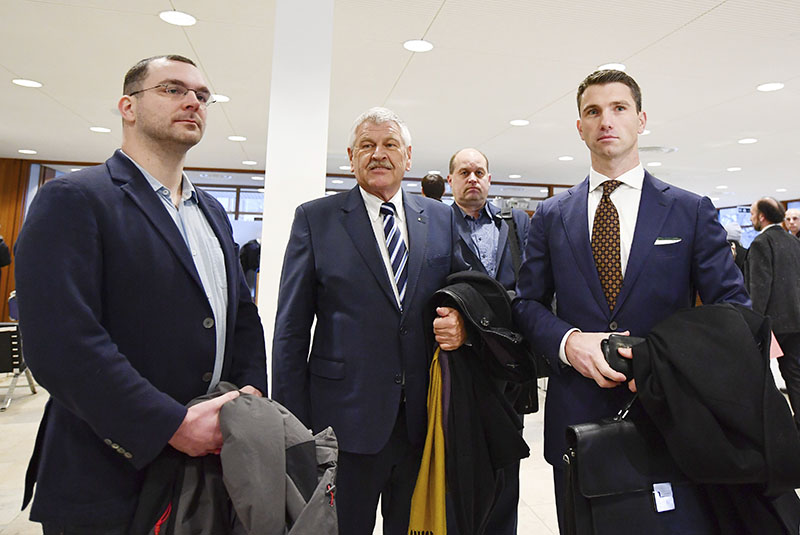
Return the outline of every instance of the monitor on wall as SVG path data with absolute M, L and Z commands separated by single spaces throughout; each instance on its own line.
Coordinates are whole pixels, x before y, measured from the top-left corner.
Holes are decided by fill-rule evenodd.
M 733 221 L 739 224 L 742 229 L 742 236 L 740 243 L 743 247 L 748 248 L 758 232 L 754 230 L 750 218 L 750 207 L 747 205 L 724 208 L 718 209 L 719 219 L 720 223 L 724 226 L 728 223 Z

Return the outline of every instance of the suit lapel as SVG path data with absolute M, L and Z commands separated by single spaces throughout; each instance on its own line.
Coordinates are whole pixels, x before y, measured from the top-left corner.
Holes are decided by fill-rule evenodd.
M 461 250 L 465 261 L 471 266 L 473 270 L 477 270 L 485 273 L 485 269 L 476 251 L 468 225 L 460 208 L 454 203 L 452 206 L 455 216 L 456 225 L 458 232 Z
M 615 315 L 622 307 L 626 299 L 632 291 L 637 279 L 643 268 L 669 212 L 674 199 L 667 192 L 670 186 L 656 179 L 647 172 L 645 172 L 635 230 L 622 287 L 617 299 L 617 305 L 614 310 Z
M 372 229 L 372 225 L 358 187 L 357 185 L 347 193 L 342 206 L 341 221 L 353 244 L 386 296 L 396 308 L 397 303 L 384 262 L 377 244 L 375 235 Z M 410 276 L 406 292 L 406 299 L 410 298 L 408 292 L 412 289 Z
M 136 166 L 124 155 L 118 150 L 112 158 L 107 161 L 107 167 L 112 178 L 118 182 L 122 182 L 121 189 L 146 216 L 156 231 L 164 240 L 186 270 L 189 275 L 202 290 L 203 287 L 187 246 L 177 227 L 155 192 Z
M 559 204 L 564 230 L 576 264 L 579 268 L 593 297 L 604 311 L 610 315 L 608 304 L 602 289 L 591 249 L 591 244 L 589 239 L 588 218 L 588 192 L 589 182 L 588 178 L 567 192 L 570 194 L 562 199 Z
M 427 217 L 424 213 L 424 208 L 415 196 L 408 195 L 403 192 L 403 202 L 409 239 L 407 246 L 409 254 L 408 265 L 408 279 L 404 303 L 411 303 L 415 293 L 417 283 L 420 278 L 424 259 L 426 255 L 428 230 Z M 408 305 L 404 309 L 409 309 Z

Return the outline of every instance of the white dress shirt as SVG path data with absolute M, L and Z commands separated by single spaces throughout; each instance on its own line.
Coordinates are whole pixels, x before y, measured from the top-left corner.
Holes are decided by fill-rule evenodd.
M 402 308 L 398 289 L 395 280 L 387 245 L 383 227 L 383 217 L 380 213 L 381 206 L 385 201 L 359 187 L 359 190 L 364 201 L 367 212 L 372 225 L 373 232 L 385 266 L 389 281 L 395 296 L 398 307 Z M 394 205 L 396 214 L 395 219 L 396 223 L 399 228 L 406 247 L 410 251 L 406 221 L 402 196 L 402 189 L 398 189 L 395 195 L 388 201 Z
M 589 187 L 587 207 L 588 224 L 589 234 L 588 238 L 590 243 L 595 214 L 603 193 L 602 183 L 609 180 L 617 180 L 622 183 L 611 193 L 610 198 L 618 212 L 620 227 L 620 257 L 622 274 L 624 278 L 632 244 L 637 220 L 644 176 L 644 170 L 641 164 L 613 179 L 605 176 L 591 168 L 589 175 Z M 576 328 L 568 331 L 561 340 L 559 351 L 559 357 L 562 362 L 569 365 L 565 351 L 566 341 L 570 334 L 580 330 Z

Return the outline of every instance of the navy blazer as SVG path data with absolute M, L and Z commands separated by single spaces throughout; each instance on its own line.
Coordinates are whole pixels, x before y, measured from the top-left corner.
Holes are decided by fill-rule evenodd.
M 36 378 L 51 394 L 41 425 L 34 458 L 39 458 L 37 490 L 30 518 L 71 523 L 126 521 L 133 513 L 144 467 L 159 454 L 185 417 L 185 403 L 206 392 L 214 365 L 216 346 L 212 312 L 189 251 L 177 227 L 148 182 L 132 162 L 119 151 L 103 164 L 46 183 L 35 197 L 17 242 L 16 285 L 25 357 Z M 222 379 L 241 385 L 251 384 L 266 393 L 266 362 L 263 332 L 255 305 L 244 282 L 228 217 L 219 202 L 198 188 L 198 202 L 219 241 L 225 260 L 225 273 L 214 274 L 228 288 L 227 334 Z
M 536 350 L 549 360 L 553 370 L 549 379 L 545 417 L 545 459 L 558 467 L 566 448 L 565 429 L 569 425 L 595 421 L 615 414 L 631 396 L 626 386 L 603 390 L 596 383 L 561 363 L 558 356 L 560 343 L 566 332 L 574 327 L 586 332 L 630 331 L 632 336 L 646 336 L 654 325 L 681 308 L 693 306 L 697 292 L 704 303 L 734 302 L 750 306 L 741 273 L 734 263 L 724 230 L 717 220 L 716 211 L 709 199 L 669 185 L 645 173 L 634 236 L 622 287 L 614 311 L 610 311 L 601 286 L 590 245 L 587 213 L 588 179 L 560 194 L 541 203 L 532 219 L 524 262 L 518 283 L 518 298 L 514 304 L 515 322 Z
M 383 449 L 395 424 L 403 392 L 406 398 L 406 415 L 410 441 L 421 445 L 424 441 L 427 418 L 426 404 L 432 333 L 432 326 L 422 319 L 431 294 L 443 286 L 447 275 L 467 268 L 456 249 L 457 236 L 452 209 L 438 201 L 402 193 L 409 239 L 408 280 L 403 311 L 398 307 L 358 185 L 350 191 L 308 202 L 297 207 L 284 260 L 278 303 L 272 358 L 273 396 L 315 432 L 332 425 L 343 451 L 371 455 Z M 316 318 L 314 338 L 311 345 L 311 326 Z
M 500 220 L 497 253 L 497 268 L 495 277 L 507 290 L 515 290 L 516 278 L 509 240 L 510 227 L 506 220 Z M 479 257 L 473 241 L 470 229 L 463 212 L 454 202 L 452 208 L 454 212 L 458 229 L 460 251 L 466 263 L 470 265 L 472 269 L 486 273 L 486 269 Z M 521 256 L 524 254 L 530 222 L 530 217 L 522 210 L 512 209 L 511 215 L 515 223 L 517 235 Z M 494 218 L 499 218 L 500 209 L 491 203 L 487 203 L 490 212 Z

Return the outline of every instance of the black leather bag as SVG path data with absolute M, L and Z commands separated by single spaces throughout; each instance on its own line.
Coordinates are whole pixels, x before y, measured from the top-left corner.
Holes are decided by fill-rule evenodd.
M 567 430 L 568 452 L 564 455 L 567 477 L 567 495 L 565 499 L 565 513 L 566 531 L 568 535 L 611 534 L 618 535 L 717 534 L 718 528 L 704 489 L 690 481 L 675 464 L 657 430 L 644 414 L 635 421 L 626 417 L 630 404 L 615 418 L 599 422 L 569 426 Z

